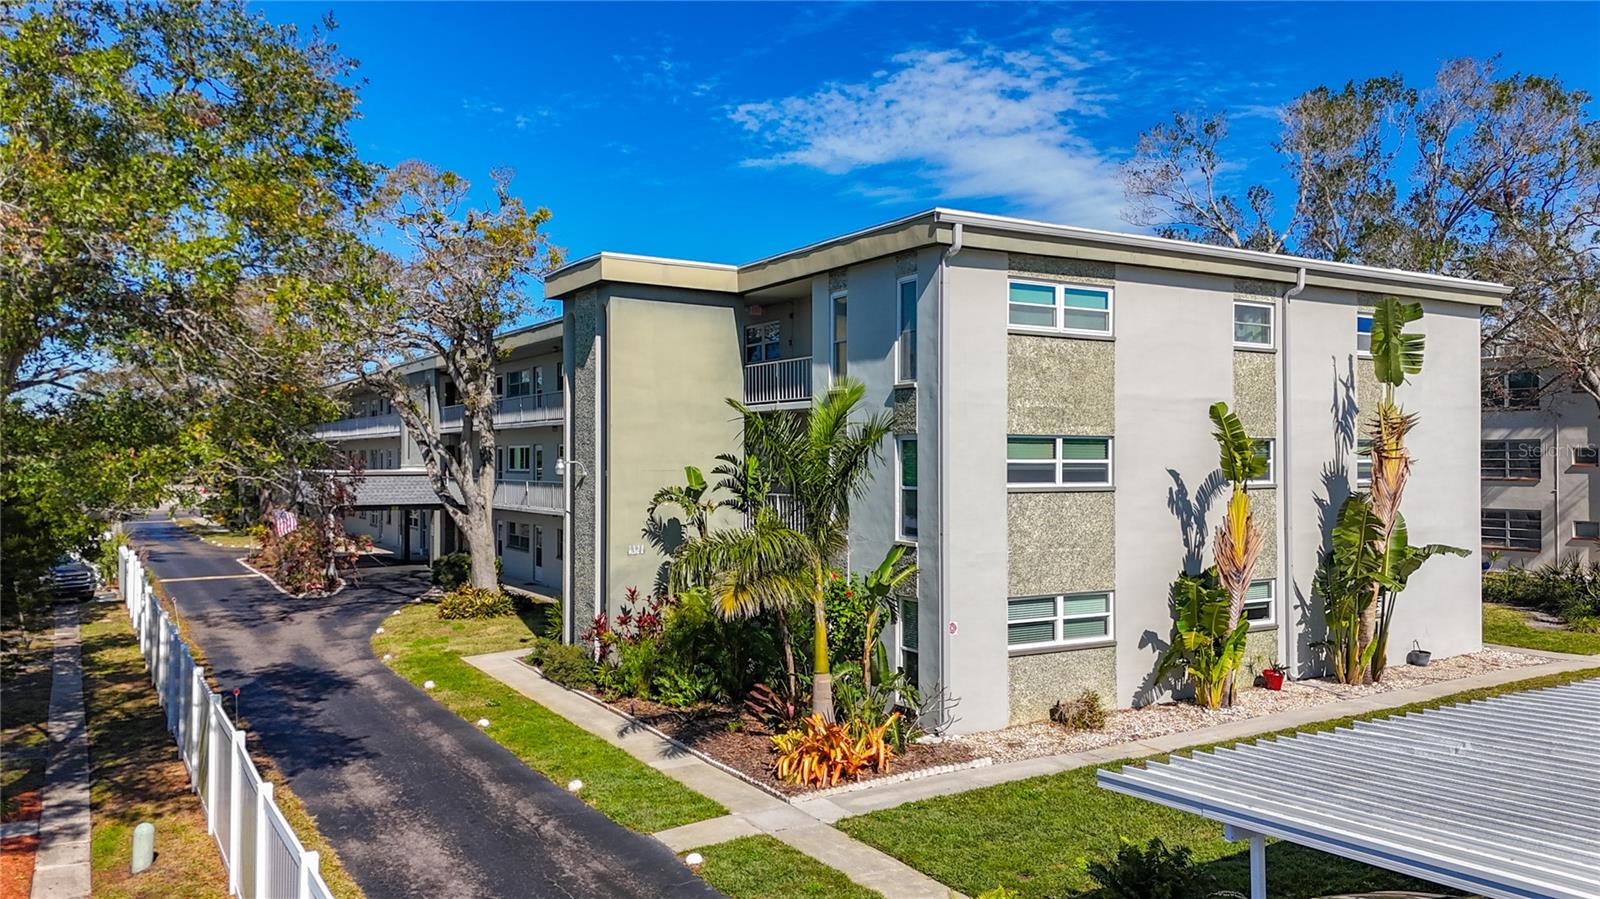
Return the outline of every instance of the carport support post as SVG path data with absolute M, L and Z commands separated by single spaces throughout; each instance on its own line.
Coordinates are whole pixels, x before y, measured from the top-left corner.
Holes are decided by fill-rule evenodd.
M 1267 899 L 1267 885 L 1265 843 L 1265 836 L 1230 824 L 1224 824 L 1224 838 L 1231 842 L 1245 839 L 1249 840 L 1250 872 L 1250 899 Z

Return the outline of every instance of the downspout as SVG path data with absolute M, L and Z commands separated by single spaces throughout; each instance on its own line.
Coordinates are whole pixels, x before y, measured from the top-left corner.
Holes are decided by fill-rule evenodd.
M 939 373 L 938 398 L 938 466 L 937 489 L 939 528 L 938 621 L 939 645 L 939 689 L 948 691 L 950 682 L 949 619 L 948 599 L 950 591 L 948 575 L 951 563 L 947 536 L 949 532 L 949 508 L 946 485 L 950 474 L 949 460 L 950 430 L 949 421 L 950 369 L 947 334 L 949 317 L 948 265 L 963 250 L 964 236 L 963 225 L 960 221 L 953 223 L 953 236 L 941 259 L 938 304 L 938 369 Z M 939 722 L 941 727 L 949 725 L 947 709 L 946 720 Z
M 1280 319 L 1276 366 L 1280 456 L 1278 492 L 1278 549 L 1281 615 L 1279 628 L 1283 645 L 1282 661 L 1290 678 L 1299 678 L 1298 636 L 1294 631 L 1292 614 L 1294 606 L 1292 499 L 1293 460 L 1290 423 L 1291 405 L 1288 399 L 1290 304 L 1306 287 L 1306 268 L 1300 267 L 1297 273 L 1296 283 L 1284 293 Z

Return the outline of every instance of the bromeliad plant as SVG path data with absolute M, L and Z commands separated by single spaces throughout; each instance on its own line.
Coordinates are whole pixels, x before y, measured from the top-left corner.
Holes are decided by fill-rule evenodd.
M 1249 622 L 1244 619 L 1230 625 L 1230 597 L 1219 581 L 1213 568 L 1197 576 L 1180 572 L 1172 588 L 1172 599 L 1175 623 L 1172 642 L 1158 665 L 1157 678 L 1163 678 L 1180 669 L 1186 673 L 1194 686 L 1196 703 L 1206 708 L 1220 708 L 1226 697 L 1233 675 L 1244 659 Z
M 886 739 L 886 732 L 899 720 L 896 712 L 878 726 L 870 728 L 849 724 L 835 724 L 814 713 L 804 720 L 801 728 L 772 738 L 778 756 L 773 766 L 778 777 L 785 782 L 815 787 L 833 786 L 844 780 L 854 779 L 869 771 L 888 772 L 894 751 Z
M 1214 541 L 1215 572 L 1221 587 L 1228 596 L 1227 632 L 1232 633 L 1242 623 L 1245 604 L 1256 563 L 1265 540 L 1265 532 L 1254 520 L 1247 483 L 1266 474 L 1267 460 L 1257 449 L 1256 442 L 1247 435 L 1240 421 L 1223 401 L 1210 406 L 1209 415 L 1215 427 L 1214 436 L 1220 451 L 1219 467 L 1232 489 L 1223 522 L 1216 529 Z M 1223 703 L 1231 705 L 1235 690 L 1233 669 L 1225 673 Z

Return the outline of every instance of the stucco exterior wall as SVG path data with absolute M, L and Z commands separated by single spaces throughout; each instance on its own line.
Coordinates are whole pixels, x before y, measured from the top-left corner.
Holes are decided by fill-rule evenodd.
M 1574 522 L 1600 522 L 1600 473 L 1594 468 L 1574 464 L 1574 448 L 1600 445 L 1600 414 L 1592 399 L 1571 389 L 1554 391 L 1543 397 L 1538 410 L 1484 410 L 1481 440 L 1539 440 L 1541 447 L 1540 479 L 1535 483 L 1482 480 L 1483 507 L 1487 509 L 1540 510 L 1542 529 L 1540 551 L 1495 550 L 1491 565 L 1498 569 L 1514 566 L 1532 568 L 1552 563 L 1557 559 L 1584 558 L 1600 564 L 1600 543 L 1574 538 Z
M 1009 434 L 1111 436 L 1115 433 L 1114 396 L 1115 368 L 1115 345 L 1112 341 L 1010 333 L 1007 338 L 1007 390 Z
M 1233 396 L 1230 406 L 1249 435 L 1258 438 L 1275 438 L 1277 434 L 1277 353 L 1240 350 L 1235 350 L 1233 356 Z
M 1027 596 L 1114 589 L 1116 516 L 1114 494 L 1109 491 L 1073 491 L 1069 492 L 1013 492 L 1008 495 L 1007 533 L 1008 551 L 1008 596 Z
M 1047 719 L 1051 706 L 1058 700 L 1074 697 L 1086 689 L 1099 693 L 1104 704 L 1116 706 L 1116 650 L 1113 645 L 1010 657 L 1008 664 L 1008 699 L 1011 724 Z
M 583 289 L 568 300 L 567 338 L 564 348 L 567 362 L 571 433 L 567 437 L 569 466 L 565 480 L 568 485 L 572 533 L 563 594 L 567 610 L 566 637 L 574 640 L 589 624 L 598 610 L 600 513 L 598 488 L 601 411 L 599 407 L 602 353 L 602 300 L 597 289 Z

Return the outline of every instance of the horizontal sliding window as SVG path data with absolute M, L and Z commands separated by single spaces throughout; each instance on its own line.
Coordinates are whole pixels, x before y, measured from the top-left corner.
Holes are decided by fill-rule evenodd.
M 1009 486 L 1108 486 L 1112 484 L 1111 438 L 1084 437 L 1010 436 L 1007 442 L 1007 481 Z
M 1574 539 L 1594 541 L 1600 541 L 1600 522 L 1594 521 L 1574 521 Z
M 1541 463 L 1542 447 L 1540 439 L 1526 440 L 1494 440 L 1481 442 L 1481 478 L 1491 480 L 1538 480 L 1541 475 Z
M 1008 627 L 1008 647 L 1014 649 L 1102 641 L 1111 637 L 1112 595 L 1109 591 L 1046 596 L 1014 598 L 1008 601 L 1007 619 Z
M 1484 509 L 1481 514 L 1482 542 L 1485 547 L 1529 551 L 1539 551 L 1542 546 L 1542 513 L 1538 510 L 1510 510 Z
M 1008 290 L 1008 321 L 1011 327 L 1109 336 L 1112 332 L 1112 292 L 1105 288 L 1031 282 L 1011 281 Z
M 1275 583 L 1272 579 L 1253 580 L 1247 591 L 1244 606 L 1244 617 L 1255 624 L 1270 624 L 1274 622 L 1275 592 Z

